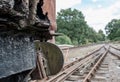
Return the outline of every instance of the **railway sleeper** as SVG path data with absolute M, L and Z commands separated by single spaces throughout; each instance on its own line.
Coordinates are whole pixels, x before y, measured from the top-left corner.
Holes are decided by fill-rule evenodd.
M 74 72 L 72 75 L 75 76 L 79 76 L 80 79 L 84 79 L 87 74 L 88 74 L 90 70 L 87 70 L 82 74 L 81 75 L 79 71 Z
M 74 82 L 72 81 L 63 81 L 66 82 Z
M 92 67 L 89 66 L 91 66 L 91 62 L 90 64 L 88 64 L 81 70 L 80 71 L 80 75 L 81 75 L 85 74 L 86 70 L 87 70 Z
M 96 72 L 95 75 L 91 80 L 91 82 L 107 82 L 107 75 L 109 71 L 109 67 L 107 62 L 105 61 L 104 60 Z
M 83 80 L 84 79 L 86 75 L 82 76 L 70 76 L 70 77 L 65 80 L 67 81 L 74 81 Z
M 89 70 L 85 71 L 86 72 L 82 75 L 78 72 L 77 71 L 75 76 L 75 73 L 73 76 L 73 74 L 65 80 L 72 81 L 74 81 L 83 80 L 89 72 Z
M 99 77 L 92 79 L 91 82 L 107 82 L 106 78 L 102 77 Z
M 106 81 L 107 77 L 107 72 L 96 72 L 95 75 L 91 80 L 91 82 L 108 82 Z
M 100 68 L 101 67 L 104 68 L 108 68 L 108 64 L 101 64 Z
M 97 70 L 96 73 L 108 73 L 108 71 L 101 70 Z
M 78 76 L 82 76 L 83 75 L 88 73 L 84 73 L 87 71 L 85 69 L 85 72 L 84 72 L 80 70 L 84 69 L 85 66 L 82 67 L 75 71 L 72 75 Z
M 84 73 L 82 75 L 78 72 L 77 71 L 75 76 L 75 74 L 70 76 L 70 77 L 65 80 L 72 81 L 79 81 L 77 80 L 81 81 L 86 77 L 90 70 L 91 69 L 84 71 Z
M 85 77 L 89 72 L 92 68 L 92 66 L 88 67 L 90 68 L 86 67 L 86 69 L 80 71 L 80 74 L 82 77 Z M 87 66 L 91 65 L 93 64 L 90 64 Z M 83 75 L 84 76 L 82 76 L 82 75 Z
M 103 70 L 106 71 L 110 69 L 107 68 L 99 67 L 99 70 Z
M 83 67 L 79 68 L 77 71 L 73 73 L 72 75 L 76 75 L 76 74 L 80 76 L 81 76 L 88 73 L 90 69 L 91 70 L 91 65 L 92 65 L 93 61 L 91 62 L 86 63 Z M 88 71 L 87 70 L 88 70 Z M 87 72 L 86 72 L 87 71 Z
M 104 61 L 103 60 L 102 64 L 108 64 L 108 60 Z
M 80 79 L 81 77 L 82 76 L 72 75 L 65 80 L 70 81 L 76 81 Z
M 100 76 L 106 76 L 108 74 L 106 73 L 102 73 L 104 72 L 99 73 L 97 71 L 95 75 Z

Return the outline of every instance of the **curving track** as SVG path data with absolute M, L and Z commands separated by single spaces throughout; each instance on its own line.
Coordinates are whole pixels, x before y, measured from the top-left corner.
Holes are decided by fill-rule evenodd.
M 120 51 L 119 49 L 112 46 L 111 46 L 106 45 L 96 50 L 82 58 L 78 59 L 75 61 L 69 64 L 68 64 L 65 66 L 64 67 L 60 73 L 48 79 L 46 82 L 120 82 L 120 80 L 118 76 L 119 74 L 120 76 Z

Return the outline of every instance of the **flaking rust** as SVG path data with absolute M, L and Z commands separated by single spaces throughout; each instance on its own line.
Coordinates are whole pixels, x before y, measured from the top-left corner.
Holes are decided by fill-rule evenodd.
M 0 16 L 0 34 L 3 34 L 4 36 L 4 33 L 8 34 L 9 35 L 14 34 L 12 35 L 24 34 L 30 35 L 31 36 L 36 38 L 34 39 L 38 39 L 43 40 L 41 39 L 47 40 L 52 38 L 52 37 L 49 32 L 49 29 L 50 25 L 51 25 L 47 15 L 48 15 L 47 11 L 46 14 L 43 14 L 42 7 L 44 3 L 43 0 L 1 0 L 0 3 L 0 13 L 1 11 Z M 10 34 L 7 33 L 12 33 Z

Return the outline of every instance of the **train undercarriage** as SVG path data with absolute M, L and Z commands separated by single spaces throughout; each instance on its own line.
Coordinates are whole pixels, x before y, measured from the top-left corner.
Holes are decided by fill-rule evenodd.
M 63 57 L 62 53 L 59 48 L 55 45 L 50 43 L 47 43 L 48 40 L 52 39 L 52 36 L 50 32 L 50 28 L 52 23 L 48 16 L 51 13 L 45 12 L 47 13 L 43 13 L 43 11 L 42 7 L 44 3 L 44 0 L 1 0 L 0 3 L 0 49 L 0 82 L 27 82 L 30 80 L 34 80 L 46 78 L 48 76 L 53 75 L 59 72 L 61 69 L 63 65 Z

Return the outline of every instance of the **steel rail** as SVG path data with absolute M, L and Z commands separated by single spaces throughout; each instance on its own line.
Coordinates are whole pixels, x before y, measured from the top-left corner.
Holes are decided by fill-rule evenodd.
M 97 59 L 98 60 L 101 56 L 103 54 L 99 54 L 101 55 L 98 55 L 93 58 L 92 57 L 92 61 L 86 65 L 84 66 L 85 67 L 80 70 L 80 74 L 83 75 L 84 73 L 87 69 L 87 68 L 91 66 L 90 64 L 95 63 Z M 81 72 L 82 72 L 82 73 L 81 74 Z
M 103 60 L 104 59 L 108 52 L 108 49 L 107 52 L 106 50 L 104 54 L 103 52 L 103 54 L 94 66 L 91 70 L 87 75 L 83 81 L 84 82 L 90 82 L 91 77 L 93 76 L 97 68 Z
M 75 64 L 75 63 L 79 62 L 84 59 L 97 52 L 103 48 L 106 48 L 103 46 L 93 51 L 82 58 L 80 58 L 64 66 L 62 70 L 64 70 Z
M 109 50 L 109 54 L 110 53 L 115 56 L 119 58 L 120 60 L 120 55 L 114 53 Z
M 110 45 L 110 47 L 120 51 L 120 49 Z
M 98 58 L 98 54 L 97 56 L 95 55 L 91 55 L 95 53 L 90 53 L 92 54 L 88 54 L 90 55 L 88 56 L 80 61 L 81 62 L 78 62 L 74 64 L 68 68 L 64 70 L 58 74 L 47 81 L 48 82 L 61 82 L 65 80 L 66 79 L 78 69 L 79 69 L 84 66 L 85 66 L 86 63 L 91 63 L 89 62 L 93 61 L 93 57 L 94 57 Z M 98 52 L 101 48 L 97 50 Z M 102 46 L 102 48 L 103 48 L 103 47 Z M 100 56 L 99 55 L 99 57 L 100 57 Z
M 113 53 L 110 49 L 109 52 L 110 53 L 115 56 L 119 58 L 120 60 L 120 55 Z M 120 49 L 116 48 L 117 47 L 109 46 L 112 48 L 116 50 L 120 50 Z
M 83 67 L 84 64 L 82 63 L 86 63 L 84 62 L 88 63 L 90 59 L 88 56 L 88 58 L 81 61 L 82 62 L 77 63 L 63 71 L 58 74 L 54 77 L 53 77 L 46 82 L 60 82 L 64 80 L 76 70 L 81 67 Z

